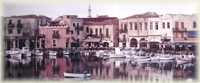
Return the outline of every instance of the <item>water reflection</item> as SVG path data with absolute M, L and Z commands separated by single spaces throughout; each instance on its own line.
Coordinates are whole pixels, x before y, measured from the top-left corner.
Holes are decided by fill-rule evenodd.
M 19 64 L 12 64 L 8 62 L 6 62 L 6 69 L 8 70 L 4 70 L 9 73 L 6 73 L 6 74 L 8 78 L 24 78 L 28 77 L 33 78 L 33 77 L 40 78 L 46 78 L 51 79 L 56 78 L 63 79 L 64 77 L 63 73 L 65 72 L 70 73 L 87 73 L 91 74 L 91 75 L 90 79 L 103 80 L 113 80 L 117 79 L 124 80 L 149 80 L 153 81 L 164 80 L 185 80 L 190 78 L 195 79 L 195 63 L 178 64 L 177 65 L 175 61 L 166 61 L 152 62 L 154 61 L 148 62 L 136 62 L 130 59 L 122 58 L 112 58 L 108 59 L 96 58 L 98 57 L 92 55 L 90 56 L 82 55 L 79 59 L 71 57 L 72 58 L 66 57 L 58 57 L 54 59 L 49 59 L 51 58 L 47 57 L 41 60 L 36 61 L 34 57 L 30 64 L 25 65 Z

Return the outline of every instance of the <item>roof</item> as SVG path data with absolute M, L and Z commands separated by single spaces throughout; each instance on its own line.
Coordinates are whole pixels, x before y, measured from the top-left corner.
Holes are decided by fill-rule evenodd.
M 52 19 L 48 17 L 43 15 L 39 15 L 39 16 L 32 14 L 28 15 L 24 15 L 14 16 L 5 17 L 8 18 L 43 18 Z
M 116 17 L 98 17 L 94 18 L 80 18 L 83 19 L 83 24 L 86 25 L 100 25 L 113 24 L 118 24 L 118 18 Z
M 137 18 L 146 18 L 155 17 L 159 17 L 159 15 L 157 13 L 153 12 L 148 12 L 141 14 L 136 14 L 122 19 L 124 19 Z

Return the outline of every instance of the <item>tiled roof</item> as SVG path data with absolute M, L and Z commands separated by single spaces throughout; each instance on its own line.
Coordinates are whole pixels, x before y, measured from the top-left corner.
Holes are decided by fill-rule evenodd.
M 148 12 L 141 14 L 136 14 L 122 19 L 124 19 L 137 18 L 146 18 L 155 17 L 159 17 L 159 15 L 157 13 L 153 12 Z
M 46 18 L 51 19 L 49 17 L 42 15 L 37 16 L 37 15 L 32 14 L 30 15 L 25 15 L 13 16 L 7 17 L 10 18 Z
M 95 18 L 80 18 L 83 19 L 83 24 L 86 25 L 100 25 L 113 24 L 118 24 L 118 18 L 116 17 L 99 17 Z

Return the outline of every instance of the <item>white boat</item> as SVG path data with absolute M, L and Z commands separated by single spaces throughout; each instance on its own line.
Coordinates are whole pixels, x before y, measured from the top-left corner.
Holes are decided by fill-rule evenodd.
M 133 61 L 140 62 L 148 62 L 152 59 L 148 58 L 139 58 L 141 59 L 136 59 Z
M 158 56 L 153 56 L 149 58 L 152 60 L 150 61 L 159 61 L 160 59 L 160 57 Z
M 178 59 L 176 59 L 176 63 L 179 64 L 185 64 L 190 62 L 190 61 Z
M 19 54 L 20 52 L 20 50 L 16 49 L 11 49 L 13 50 L 8 50 L 7 49 L 6 54 L 12 54 L 10 55 L 15 54 Z
M 56 56 L 57 54 L 57 52 L 55 51 L 49 51 L 49 55 L 51 55 Z
M 113 54 L 109 56 L 111 57 L 109 58 L 126 58 L 126 56 L 120 54 L 118 55 Z
M 175 57 L 174 56 L 166 55 L 161 55 L 159 56 L 160 60 L 175 60 Z
M 69 51 L 63 51 L 64 56 L 65 55 L 69 55 Z
M 176 60 L 177 64 L 183 64 L 188 63 L 192 61 L 193 57 L 192 57 L 189 55 L 177 55 Z
M 145 59 L 150 57 L 147 56 L 143 56 L 133 55 L 133 57 L 135 60 L 140 59 Z
M 105 59 L 109 59 L 109 55 L 102 54 L 104 55 L 100 55 L 99 57 Z
M 64 72 L 64 77 L 69 78 L 86 78 L 91 76 L 91 74 L 87 74 L 89 73 L 85 74 L 72 73 L 68 73 Z
M 21 53 L 24 53 L 25 54 L 29 52 L 29 48 L 27 47 L 23 47 L 21 51 Z

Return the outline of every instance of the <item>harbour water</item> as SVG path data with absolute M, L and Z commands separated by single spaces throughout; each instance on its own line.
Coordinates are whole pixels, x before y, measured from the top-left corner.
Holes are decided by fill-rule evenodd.
M 145 80 L 155 81 L 164 80 L 186 80 L 191 79 L 195 80 L 196 78 L 196 62 L 197 61 L 193 60 L 190 62 L 179 64 L 176 60 L 172 60 L 146 61 L 137 61 L 130 58 L 119 58 L 121 57 L 109 58 L 105 59 L 103 58 L 97 57 L 96 52 L 85 52 L 83 53 L 76 53 L 75 52 L 73 56 L 70 55 L 66 57 L 62 54 L 57 54 L 55 58 L 51 58 L 48 54 L 46 56 L 45 52 L 42 56 L 42 59 L 39 59 L 39 56 L 36 56 L 32 54 L 30 57 L 26 57 L 26 59 L 30 58 L 32 60 L 28 63 L 24 64 L 20 62 L 16 62 L 10 61 L 8 55 L 4 60 L 5 64 L 4 69 L 4 78 L 7 79 L 28 79 L 26 78 L 35 79 L 74 79 L 73 77 L 68 77 L 64 76 L 64 73 L 79 74 L 89 74 L 88 78 L 84 76 L 76 79 L 80 79 L 89 80 L 87 79 L 96 80 L 134 80 L 138 81 Z M 90 55 L 85 55 L 88 54 Z M 76 56 L 79 55 L 81 56 Z

